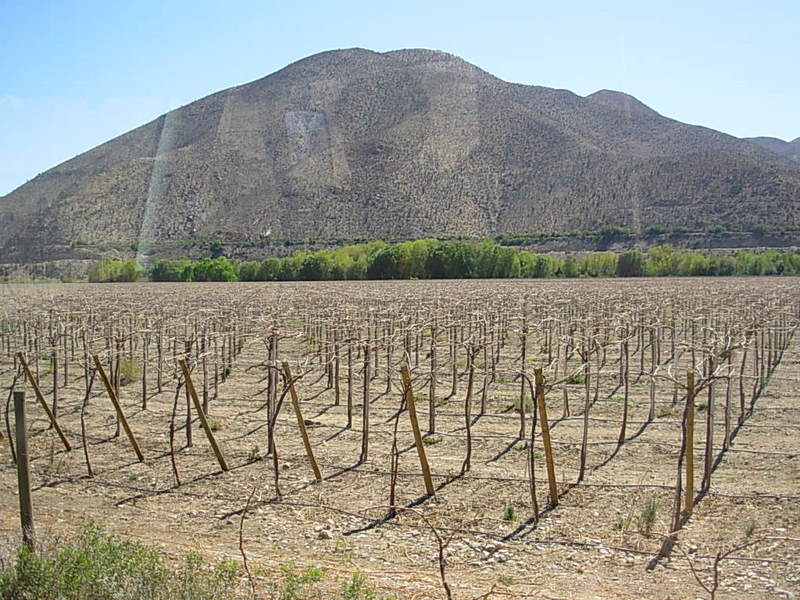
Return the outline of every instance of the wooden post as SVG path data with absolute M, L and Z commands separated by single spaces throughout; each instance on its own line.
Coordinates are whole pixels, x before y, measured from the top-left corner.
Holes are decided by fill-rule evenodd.
M 333 377 L 335 397 L 335 406 L 339 406 L 341 402 L 340 370 L 340 357 L 339 334 L 339 330 L 335 328 L 333 336 Z
M 727 373 L 724 412 L 724 435 L 723 450 L 728 450 L 731 442 L 731 408 L 733 368 L 733 361 L 734 349 L 732 348 L 728 351 L 727 358 Z
M 17 357 L 29 382 L 33 388 L 35 396 L 45 411 L 51 424 L 59 436 L 66 450 L 71 451 L 71 446 L 66 438 L 50 408 L 47 404 L 35 379 L 22 353 L 18 351 Z
M 142 350 L 142 364 L 141 377 L 142 409 L 147 411 L 147 366 L 148 360 L 149 332 L 143 335 Z
M 523 316 L 522 330 L 521 335 L 521 354 L 520 377 L 519 404 L 520 426 L 518 437 L 520 440 L 524 439 L 526 434 L 525 419 L 525 392 L 526 380 L 524 375 L 525 371 L 526 354 L 527 346 L 527 321 L 525 316 Z
M 353 373 L 352 340 L 348 338 L 347 345 L 347 423 L 346 428 L 348 429 L 352 428 L 353 400 Z
M 58 411 L 58 398 L 59 394 L 58 377 L 58 357 L 57 342 L 51 338 L 51 343 L 52 347 L 51 352 L 52 385 L 52 391 L 53 395 L 52 402 L 52 409 L 53 415 L 57 417 Z
M 118 419 L 122 424 L 125 432 L 140 462 L 144 462 L 144 457 L 140 449 L 138 444 L 118 401 L 114 388 L 105 372 L 101 363 L 97 356 L 93 354 L 92 357 L 98 372 L 99 372 L 115 410 Z
M 588 437 L 589 415 L 591 404 L 591 370 L 590 351 L 587 346 L 585 357 L 586 357 L 585 366 L 584 382 L 585 386 L 585 399 L 583 415 L 582 438 L 579 457 L 579 473 L 577 479 L 577 484 L 584 480 L 588 449 Z M 599 381 L 599 369 L 597 380 Z
M 686 439 L 686 474 L 685 511 L 687 516 L 691 515 L 693 510 L 694 496 L 694 433 L 695 411 L 694 398 L 695 392 L 694 373 L 690 371 L 687 374 L 687 408 Z
M 428 433 L 435 433 L 436 427 L 436 397 L 437 375 L 436 348 L 436 336 L 437 332 L 435 319 L 431 329 L 430 337 L 430 373 L 429 396 L 429 416 Z
M 207 415 L 209 411 L 209 388 L 208 384 L 209 376 L 208 378 L 207 342 L 207 336 L 204 328 L 201 347 L 202 359 L 202 366 L 203 382 L 202 391 L 203 399 L 202 404 L 203 408 L 203 412 Z
M 179 359 L 178 363 L 182 370 L 189 396 L 193 402 L 203 429 L 221 468 L 224 472 L 229 470 L 228 466 L 211 430 L 192 381 L 187 365 L 183 359 Z
M 715 410 L 715 403 L 713 379 L 715 368 L 715 363 L 712 355 L 708 361 L 708 376 L 710 380 L 708 387 L 706 418 L 706 437 L 704 451 L 704 468 L 702 481 L 701 483 L 702 489 L 707 490 L 710 488 L 713 465 L 714 453 L 713 440 L 714 442 Z
M 27 430 L 25 408 L 25 391 L 16 391 L 13 393 L 15 416 L 16 448 L 20 517 L 23 541 L 32 551 L 34 546 L 34 528 L 30 481 L 30 477 L 27 442 Z
M 364 368 L 363 366 L 363 395 L 362 418 L 362 432 L 361 451 L 359 459 L 359 464 L 364 462 L 368 459 L 369 436 L 370 389 L 370 353 L 369 340 L 363 347 Z
M 466 347 L 467 356 L 468 378 L 467 390 L 464 408 L 466 439 L 466 449 L 465 458 L 462 464 L 461 473 L 462 475 L 471 469 L 472 441 L 472 420 L 471 416 L 472 398 L 474 378 L 474 360 L 477 349 L 470 345 Z
M 547 414 L 545 400 L 542 370 L 541 368 L 534 369 L 538 410 L 539 412 L 539 419 L 541 424 L 543 444 L 544 448 L 548 478 L 551 506 L 554 507 L 558 505 L 558 494 L 554 464 Z
M 294 410 L 298 423 L 307 456 L 315 476 L 317 482 L 321 482 L 322 478 L 320 470 L 315 459 L 306 428 L 302 415 L 298 397 L 295 389 L 289 364 L 283 361 L 282 365 L 288 384 Z
M 413 432 L 425 483 L 426 491 L 429 496 L 435 495 L 435 490 L 433 486 L 430 470 L 418 422 L 411 380 L 407 365 L 401 367 L 401 374 L 405 391 L 405 397 L 408 407 Z
M 622 422 L 618 439 L 618 445 L 622 445 L 626 439 L 627 422 L 629 410 L 629 350 L 628 341 L 624 340 L 621 344 L 620 357 L 620 374 L 621 382 L 624 387 Z
M 529 489 L 534 521 L 538 523 L 539 517 L 539 506 L 537 498 L 535 467 L 535 435 L 537 415 L 534 403 L 534 409 L 531 416 L 530 438 L 528 444 L 528 451 Z M 535 403 L 537 396 L 537 392 L 535 388 L 532 391 L 533 400 Z
M 185 388 L 186 416 L 185 425 L 186 441 L 187 447 L 193 447 L 192 416 L 192 399 L 189 390 L 188 384 Z M 185 352 L 184 356 L 188 358 L 191 352 L 191 341 L 185 341 Z

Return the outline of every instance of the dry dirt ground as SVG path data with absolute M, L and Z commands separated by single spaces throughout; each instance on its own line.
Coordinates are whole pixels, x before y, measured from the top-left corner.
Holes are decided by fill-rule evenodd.
M 547 396 L 561 501 L 533 524 L 523 442 L 517 441 L 518 417 L 512 406 L 520 384 L 502 376 L 489 387 L 485 415 L 474 408 L 472 469 L 459 477 L 465 450 L 463 403 L 467 378 L 462 372 L 456 397 L 447 399 L 448 379 L 441 383 L 437 433 L 425 446 L 436 486 L 436 498 L 426 498 L 407 410 L 399 415 L 398 441 L 400 457 L 396 504 L 414 508 L 388 519 L 392 431 L 402 395 L 396 385 L 387 395 L 384 374 L 373 380 L 369 460 L 359 465 L 361 397 L 356 393 L 354 427 L 347 430 L 345 405 L 336 406 L 319 367 L 297 382 L 304 417 L 324 481 L 315 484 L 289 403 L 283 406 L 276 432 L 281 499 L 275 497 L 273 461 L 267 454 L 262 343 L 250 339 L 208 411 L 231 471 L 222 472 L 196 420 L 192 447 L 186 447 L 185 429 L 178 429 L 176 464 L 181 483 L 177 486 L 170 458 L 169 425 L 175 391 L 172 381 L 141 410 L 137 385 L 122 386 L 121 400 L 146 458 L 138 462 L 124 434 L 116 438 L 113 407 L 98 384 L 85 418 L 94 477 L 88 477 L 81 447 L 80 407 L 84 392 L 82 375 L 76 370 L 63 392 L 60 421 L 75 449 L 65 453 L 28 388 L 34 510 L 39 535 L 62 535 L 92 521 L 105 529 L 152 544 L 175 556 L 196 548 L 209 557 L 241 560 L 239 530 L 248 498 L 253 495 L 243 523 L 242 542 L 261 597 L 268 598 L 280 565 L 321 566 L 326 573 L 320 598 L 354 572 L 362 571 L 380 594 L 403 599 L 444 598 L 433 525 L 445 544 L 445 576 L 455 598 L 630 598 L 679 599 L 708 597 L 693 577 L 690 563 L 705 582 L 711 579 L 711 556 L 750 540 L 761 540 L 719 564 L 719 598 L 796 598 L 800 591 L 799 544 L 769 538 L 800 538 L 800 373 L 800 337 L 795 336 L 770 382 L 714 470 L 710 490 L 699 498 L 694 514 L 678 535 L 675 550 L 651 570 L 646 570 L 669 527 L 680 435 L 681 406 L 672 406 L 672 384 L 658 383 L 656 419 L 647 422 L 649 397 L 646 379 L 631 382 L 632 413 L 627 442 L 617 449 L 621 405 L 612 383 L 604 382 L 590 418 L 587 472 L 583 484 L 575 486 L 582 427 L 583 385 L 568 385 L 574 415 L 564 418 L 561 389 Z M 7 441 L 0 446 L 0 532 L 6 544 L 19 538 L 16 476 Z M 547 480 L 538 434 L 536 469 L 539 503 L 547 505 Z M 418 410 L 423 427 L 427 420 L 424 372 L 418 372 Z M 698 477 L 702 472 L 702 415 L 699 411 L 695 460 Z M 3 388 L 14 377 L 7 358 L 3 364 Z

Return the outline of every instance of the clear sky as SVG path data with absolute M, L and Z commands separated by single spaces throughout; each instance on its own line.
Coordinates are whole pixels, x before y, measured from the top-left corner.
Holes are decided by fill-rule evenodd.
M 568 89 L 583 95 L 605 88 L 628 92 L 667 117 L 720 130 L 739 137 L 765 135 L 790 140 L 800 136 L 800 0 L 638 1 L 441 1 L 260 1 L 75 1 L 0 0 L 0 195 L 56 164 L 148 121 L 169 110 L 219 90 L 259 78 L 308 55 L 335 48 L 360 47 L 380 51 L 421 46 L 451 52 L 505 80 Z

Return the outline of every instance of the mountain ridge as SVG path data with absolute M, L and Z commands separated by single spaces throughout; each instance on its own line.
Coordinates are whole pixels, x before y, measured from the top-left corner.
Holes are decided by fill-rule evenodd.
M 800 137 L 794 139 L 788 142 L 779 138 L 764 136 L 743 138 L 752 142 L 777 154 L 799 162 L 800 162 Z
M 706 227 L 797 227 L 800 171 L 795 161 L 755 142 L 665 118 L 628 94 L 604 89 L 584 97 L 565 90 L 505 82 L 452 54 L 433 50 L 405 49 L 381 53 L 358 48 L 329 51 L 306 57 L 255 81 L 216 92 L 170 112 L 56 166 L 0 198 L 0 249 L 6 260 L 46 260 L 87 254 L 85 248 L 129 247 L 141 251 L 182 240 L 217 238 L 252 243 L 272 238 L 325 240 L 465 235 L 476 237 L 505 233 L 596 229 L 604 226 L 689 228 Z

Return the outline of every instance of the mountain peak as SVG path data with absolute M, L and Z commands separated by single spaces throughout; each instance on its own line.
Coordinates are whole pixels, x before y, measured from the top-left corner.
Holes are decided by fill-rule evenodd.
M 792 160 L 800 161 L 800 137 L 795 139 L 790 142 L 787 142 L 780 138 L 765 136 L 742 138 L 765 148 L 779 155 L 784 156 Z
M 452 54 L 440 50 L 421 48 L 408 48 L 389 51 L 381 53 L 383 56 L 402 59 L 406 62 L 413 64 L 433 62 L 452 61 L 456 61 L 463 62 L 463 59 Z
M 608 106 L 633 113 L 657 115 L 659 114 L 633 96 L 626 93 L 607 89 L 602 89 L 587 96 L 586 99 Z

